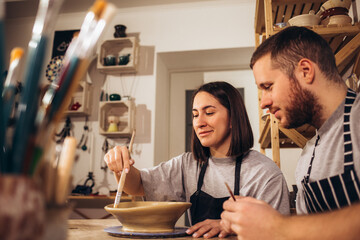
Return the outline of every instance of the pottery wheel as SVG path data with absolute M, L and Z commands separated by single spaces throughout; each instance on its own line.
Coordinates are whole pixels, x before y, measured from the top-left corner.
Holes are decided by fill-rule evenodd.
M 122 226 L 115 226 L 113 227 L 109 227 L 104 229 L 104 231 L 108 233 L 109 235 L 117 237 L 134 238 L 166 238 L 181 237 L 188 236 L 185 231 L 189 228 L 175 227 L 173 232 L 154 232 L 150 233 L 130 232 L 122 231 Z

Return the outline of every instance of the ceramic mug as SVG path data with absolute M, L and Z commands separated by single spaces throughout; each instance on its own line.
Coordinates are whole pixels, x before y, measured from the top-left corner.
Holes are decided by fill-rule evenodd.
M 104 64 L 105 66 L 109 66 L 116 65 L 116 59 L 114 55 L 107 55 L 104 59 Z
M 118 94 L 110 94 L 109 99 L 111 101 L 120 101 L 121 100 L 121 96 Z
M 121 65 L 125 65 L 129 63 L 130 57 L 131 54 L 125 54 L 127 55 L 123 55 L 119 56 L 119 63 L 117 64 Z

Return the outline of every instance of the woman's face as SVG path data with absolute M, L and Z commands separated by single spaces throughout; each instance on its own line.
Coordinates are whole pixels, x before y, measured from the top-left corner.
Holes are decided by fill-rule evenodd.
M 205 147 L 209 147 L 211 152 L 212 156 L 217 157 L 225 157 L 229 149 L 231 140 L 231 128 L 228 110 L 212 95 L 206 92 L 200 92 L 196 94 L 194 99 L 192 112 L 193 114 L 193 127 L 197 136 L 201 143 Z

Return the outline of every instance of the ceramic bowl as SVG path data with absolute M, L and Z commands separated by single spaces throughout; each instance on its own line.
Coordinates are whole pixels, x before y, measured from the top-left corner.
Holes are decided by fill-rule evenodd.
M 288 20 L 289 25 L 292 26 L 312 26 L 317 25 L 319 24 L 321 20 L 320 17 L 314 14 L 310 14 L 310 13 L 308 14 L 304 14 L 296 16 Z
M 325 11 L 326 10 L 331 8 L 340 7 L 349 9 L 351 5 L 351 1 L 353 0 L 328 0 L 321 6 L 321 10 Z
M 352 18 L 347 15 L 336 15 L 329 17 L 329 23 L 328 23 L 329 25 L 333 24 L 338 25 L 342 25 L 351 24 L 352 22 Z
M 112 204 L 105 206 L 105 210 L 111 214 L 121 222 L 123 229 L 121 230 L 131 232 L 146 232 L 150 233 L 159 232 L 172 232 L 174 228 L 177 221 L 181 216 L 192 204 L 188 202 L 166 202 L 144 201 L 136 201 L 134 202 L 120 202 L 118 208 L 114 208 Z

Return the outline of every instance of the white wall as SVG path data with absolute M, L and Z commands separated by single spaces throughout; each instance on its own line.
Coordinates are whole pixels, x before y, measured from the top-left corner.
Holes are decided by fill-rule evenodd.
M 167 160 L 168 150 L 164 150 L 159 146 L 155 146 L 155 138 L 161 138 L 161 132 L 155 137 L 155 121 L 161 121 L 155 114 L 157 108 L 167 104 L 161 101 L 168 99 L 168 88 L 166 68 L 157 58 L 157 53 L 228 48 L 253 47 L 255 42 L 254 37 L 254 25 L 255 1 L 249 0 L 222 0 L 214 1 L 210 0 L 200 2 L 119 9 L 114 19 L 110 24 L 110 28 L 103 34 L 103 39 L 113 39 L 113 26 L 117 24 L 123 24 L 127 26 L 127 33 L 139 35 L 142 56 L 148 61 L 144 67 L 137 75 L 105 76 L 97 72 L 94 65 L 91 65 L 90 77 L 95 86 L 92 102 L 93 109 L 89 124 L 95 135 L 95 146 L 94 157 L 90 153 L 79 150 L 79 158 L 74 167 L 74 173 L 73 184 L 83 184 L 89 169 L 91 158 L 94 162 L 94 170 L 97 186 L 94 190 L 99 190 L 99 185 L 109 183 L 111 190 L 116 189 L 116 184 L 110 172 L 105 173 L 100 170 L 100 165 L 103 155 L 101 147 L 105 137 L 98 135 L 98 123 L 97 110 L 100 89 L 105 79 L 108 84 L 109 93 L 116 92 L 122 95 L 131 94 L 135 99 L 138 110 L 136 114 L 138 116 L 136 125 L 138 134 L 135 140 L 133 157 L 136 161 L 135 166 L 139 168 L 150 167 L 156 162 Z M 9 55 L 11 49 L 16 46 L 26 47 L 29 40 L 34 18 L 23 18 L 6 20 L 6 54 Z M 67 14 L 62 14 L 56 23 L 55 30 L 64 30 L 79 29 L 89 6 L 84 6 L 84 12 Z M 80 139 L 84 123 L 84 118 L 73 118 L 75 138 Z M 252 114 L 257 113 L 257 96 L 253 89 L 252 98 L 246 101 L 254 104 L 248 110 Z M 254 89 L 251 73 L 246 73 L 246 79 L 243 83 L 248 88 Z M 257 140 L 258 136 L 257 122 L 253 122 L 252 126 Z M 162 151 L 160 155 L 165 159 L 154 159 L 155 151 Z M 209 79 L 215 77 L 215 73 L 207 75 Z M 125 143 L 123 141 L 117 140 L 113 144 Z M 50 51 L 47 56 L 47 61 L 50 61 Z M 144 59 L 140 59 L 140 65 L 144 64 Z M 163 127 L 167 127 L 168 123 L 164 123 Z M 258 121 L 255 116 L 254 121 Z

